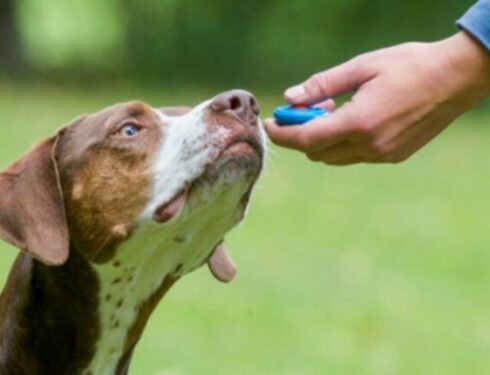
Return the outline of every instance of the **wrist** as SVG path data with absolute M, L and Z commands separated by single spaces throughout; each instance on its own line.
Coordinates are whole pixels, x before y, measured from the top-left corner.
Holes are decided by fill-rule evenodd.
M 464 31 L 461 31 L 451 37 L 439 42 L 442 48 L 441 53 L 446 57 L 448 79 L 453 79 L 455 84 L 455 90 L 461 95 L 456 95 L 461 100 L 468 101 L 470 105 L 474 105 L 490 95 L 490 53 L 476 40 L 471 35 Z

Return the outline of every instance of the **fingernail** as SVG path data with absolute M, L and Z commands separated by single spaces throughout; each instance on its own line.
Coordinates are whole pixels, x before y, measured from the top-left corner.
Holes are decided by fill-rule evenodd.
M 285 95 L 286 99 L 294 101 L 295 100 L 301 99 L 304 96 L 305 92 L 303 85 L 299 85 L 292 87 L 287 90 L 286 89 Z
M 270 119 L 266 119 L 263 121 L 263 125 L 265 129 L 269 128 L 271 126 L 272 120 Z
M 263 121 L 263 126 L 265 131 L 266 129 L 266 132 L 269 132 L 270 130 L 274 130 L 272 129 L 277 126 L 275 123 L 276 122 L 272 119 L 267 119 Z

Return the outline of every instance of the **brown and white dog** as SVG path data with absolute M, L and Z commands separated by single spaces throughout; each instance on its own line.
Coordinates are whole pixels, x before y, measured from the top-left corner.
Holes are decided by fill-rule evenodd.
M 178 108 L 157 109 L 140 102 L 118 104 L 95 114 L 82 116 L 36 147 L 0 174 L 0 237 L 22 250 L 15 262 L 0 300 L 0 374 L 14 374 L 127 374 L 132 353 L 153 309 L 176 280 L 207 262 L 213 274 L 221 281 L 229 281 L 236 272 L 222 246 L 223 236 L 243 218 L 252 189 L 262 169 L 265 145 L 256 99 L 249 92 L 234 90 L 220 95 L 192 109 Z

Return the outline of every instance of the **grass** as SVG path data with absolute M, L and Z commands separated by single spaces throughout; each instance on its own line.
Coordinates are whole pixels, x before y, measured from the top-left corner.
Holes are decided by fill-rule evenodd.
M 204 268 L 180 281 L 158 307 L 136 351 L 132 367 L 132 374 L 168 375 L 187 374 L 455 374 L 467 373 L 481 374 L 490 372 L 490 192 L 489 115 L 475 113 L 463 117 L 427 148 L 404 164 L 393 166 L 360 166 L 336 168 L 313 164 L 297 153 L 273 148 L 266 171 L 257 188 L 247 220 L 227 238 L 227 243 L 239 268 L 238 278 L 230 285 L 219 285 Z M 138 97 L 156 105 L 195 103 L 213 94 L 212 90 L 188 93 L 184 91 L 131 89 L 83 90 L 31 85 L 21 86 L 6 84 L 0 90 L 0 166 L 6 166 L 35 141 L 82 112 L 93 111 L 117 101 Z M 16 250 L 0 244 L 0 283 L 6 278 Z M 279 97 L 260 95 L 266 115 L 280 101 Z

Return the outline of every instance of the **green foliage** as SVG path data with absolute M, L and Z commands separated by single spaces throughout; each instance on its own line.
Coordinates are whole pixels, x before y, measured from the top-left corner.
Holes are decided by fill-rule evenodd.
M 234 86 L 256 84 L 267 86 L 292 82 L 363 52 L 393 44 L 413 40 L 432 40 L 444 37 L 455 31 L 454 21 L 472 4 L 472 0 L 456 1 L 435 0 L 393 1 L 341 0 L 276 0 L 266 1 L 252 0 L 239 2 L 226 0 L 169 0 L 153 1 L 137 0 L 83 1 L 69 0 L 65 2 L 53 1 L 19 0 L 18 17 L 27 52 L 32 64 L 49 72 L 78 71 L 102 74 L 112 70 L 121 76 L 154 82 L 226 83 Z
M 108 0 L 102 1 L 92 0 L 59 2 L 54 0 L 18 0 L 18 23 L 24 42 L 24 49 L 31 63 L 36 67 L 51 70 L 98 69 L 102 71 L 110 66 L 115 68 L 123 55 L 124 16 L 119 11 L 117 0 Z

